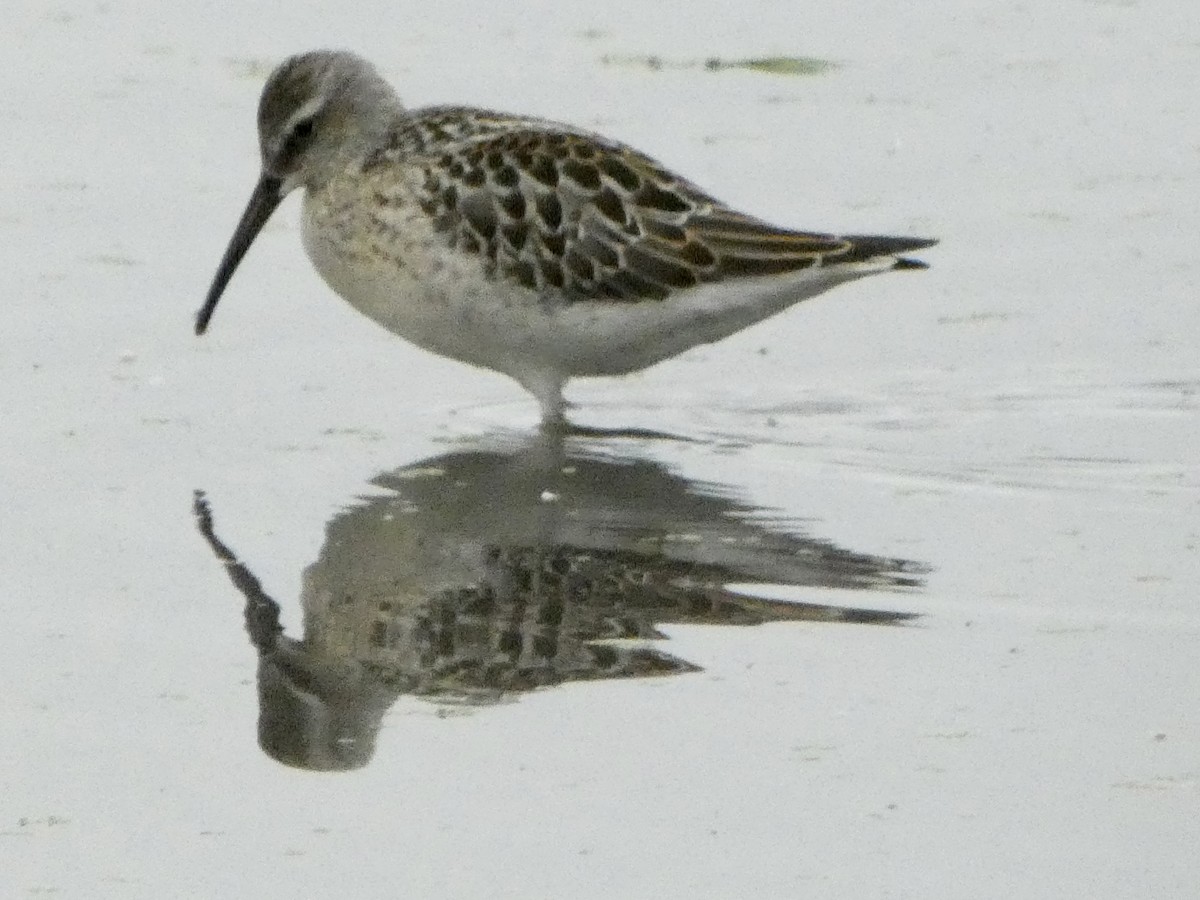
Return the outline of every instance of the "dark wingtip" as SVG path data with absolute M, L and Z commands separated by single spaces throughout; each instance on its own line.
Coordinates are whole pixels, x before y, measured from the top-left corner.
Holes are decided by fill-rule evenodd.
M 200 336 L 204 335 L 207 329 L 207 322 L 202 320 L 201 316 L 197 315 L 194 325 L 194 332 L 196 336 Z
M 846 256 L 840 257 L 839 261 L 864 261 L 878 257 L 897 256 L 893 269 L 924 269 L 929 267 L 922 261 L 899 256 L 899 254 L 931 247 L 938 243 L 938 239 L 868 235 L 848 235 L 842 238 L 852 244 Z

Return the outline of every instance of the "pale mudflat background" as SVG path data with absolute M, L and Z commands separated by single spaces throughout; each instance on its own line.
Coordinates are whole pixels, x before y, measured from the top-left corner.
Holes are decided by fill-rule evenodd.
M 880 3 L 359 3 L 354 17 L 308 0 L 279 4 L 48 3 L 14 0 L 3 13 L 0 365 L 0 895 L 81 897 L 1192 898 L 1200 895 L 1200 267 L 1200 6 L 1189 0 Z M 258 171 L 253 110 L 266 72 L 285 54 L 317 46 L 347 46 L 377 62 L 412 106 L 455 101 L 564 119 L 632 142 L 738 206 L 794 227 L 939 236 L 929 272 L 888 275 L 843 288 L 744 333 L 623 381 L 574 384 L 581 422 L 666 429 L 698 441 L 598 441 L 610 458 L 657 461 L 688 482 L 713 482 L 803 534 L 861 553 L 914 559 L 932 570 L 911 593 L 780 588 L 784 599 L 902 609 L 922 616 L 904 628 L 794 622 L 748 628 L 670 627 L 666 650 L 704 669 L 698 674 L 564 686 L 472 712 L 402 696 L 386 715 L 373 762 L 355 773 L 313 774 L 278 765 L 256 746 L 255 654 L 244 633 L 240 598 L 194 528 L 192 490 L 207 490 L 221 533 L 280 601 L 290 634 L 301 634 L 300 573 L 320 555 L 327 521 L 368 493 L 371 477 L 533 426 L 536 405 L 511 382 L 418 352 L 357 316 L 318 281 L 299 247 L 296 200 L 282 207 L 235 277 L 206 339 L 193 338 L 190 321 Z M 839 64 L 816 76 L 704 69 L 704 59 L 807 55 Z

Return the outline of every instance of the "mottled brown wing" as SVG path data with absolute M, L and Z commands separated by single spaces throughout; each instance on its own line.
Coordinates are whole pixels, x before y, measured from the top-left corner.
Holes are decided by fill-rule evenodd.
M 730 209 L 649 158 L 623 145 L 555 124 L 467 110 L 438 109 L 421 114 L 419 135 L 408 140 L 409 162 L 425 157 L 421 203 L 456 249 L 483 255 L 492 273 L 539 291 L 556 289 L 570 300 L 599 299 L 630 302 L 665 299 L 672 291 L 723 279 L 785 273 L 851 253 L 851 241 L 826 235 L 788 231 Z

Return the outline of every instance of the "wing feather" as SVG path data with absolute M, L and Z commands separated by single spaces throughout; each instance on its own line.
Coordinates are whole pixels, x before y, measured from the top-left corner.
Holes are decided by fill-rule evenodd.
M 455 247 L 480 254 L 490 274 L 572 301 L 601 299 L 628 302 L 666 299 L 673 293 L 705 282 L 784 274 L 815 265 L 851 262 L 928 246 L 929 242 L 912 238 L 844 237 L 784 229 L 735 210 L 628 146 L 557 123 L 457 107 L 439 107 L 415 113 L 398 129 L 387 151 L 367 165 L 384 165 L 393 160 L 422 167 L 418 194 L 422 206 Z

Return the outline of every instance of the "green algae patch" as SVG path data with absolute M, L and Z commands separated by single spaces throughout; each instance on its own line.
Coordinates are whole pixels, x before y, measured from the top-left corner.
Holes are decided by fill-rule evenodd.
M 654 55 L 623 55 L 607 54 L 601 58 L 602 64 L 646 69 L 653 71 L 684 69 L 701 69 L 712 72 L 740 69 L 778 76 L 809 76 L 818 75 L 839 67 L 837 62 L 813 57 L 795 56 L 776 56 L 740 59 L 727 59 L 712 57 L 702 60 L 672 60 Z
M 718 71 L 729 69 L 741 69 L 781 76 L 810 76 L 822 74 L 839 66 L 833 61 L 810 57 L 775 56 L 740 60 L 724 60 L 717 58 L 707 59 L 704 65 L 707 70 Z

